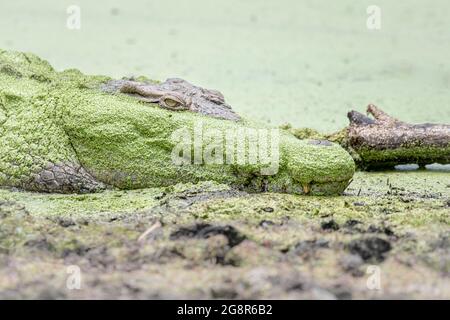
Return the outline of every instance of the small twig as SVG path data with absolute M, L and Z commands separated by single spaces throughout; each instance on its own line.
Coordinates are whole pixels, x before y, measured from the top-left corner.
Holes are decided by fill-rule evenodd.
M 162 225 L 160 221 L 158 221 L 155 223 L 150 227 L 143 233 L 141 234 L 137 240 L 138 243 L 142 243 L 151 233 L 158 229 L 162 227 Z

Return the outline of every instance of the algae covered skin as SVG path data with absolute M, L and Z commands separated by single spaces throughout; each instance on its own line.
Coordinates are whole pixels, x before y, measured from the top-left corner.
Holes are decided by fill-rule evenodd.
M 348 153 L 337 144 L 316 140 L 299 140 L 286 131 L 270 128 L 242 118 L 234 121 L 217 118 L 190 111 L 171 111 L 122 93 L 105 92 L 101 88 L 113 79 L 102 76 L 87 76 L 76 70 L 56 71 L 45 61 L 32 54 L 6 51 L 0 51 L 0 185 L 44 192 L 93 192 L 108 188 L 131 189 L 166 186 L 181 182 L 214 181 L 249 191 L 266 191 L 319 194 L 339 194 L 345 189 L 354 173 L 354 162 Z M 252 151 L 256 150 L 259 156 L 262 148 L 268 161 L 253 161 Z

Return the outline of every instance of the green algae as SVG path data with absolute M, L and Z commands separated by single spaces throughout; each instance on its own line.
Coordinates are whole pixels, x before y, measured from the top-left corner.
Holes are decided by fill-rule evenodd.
M 133 190 L 108 190 L 100 194 L 66 195 L 23 192 L 0 189 L 0 199 L 4 201 L 13 201 L 25 206 L 32 215 L 48 217 L 65 216 L 96 218 L 105 214 L 130 214 L 134 212 L 149 210 L 167 203 L 168 199 L 173 199 L 176 207 L 176 199 L 196 198 L 191 209 L 193 215 L 206 220 L 228 221 L 238 218 L 254 222 L 261 219 L 312 218 L 331 216 L 341 222 L 353 218 L 368 219 L 385 216 L 403 225 L 424 226 L 429 222 L 437 223 L 441 222 L 448 223 L 449 218 L 446 214 L 445 199 L 450 198 L 450 176 L 445 172 L 430 172 L 426 171 L 373 173 L 357 172 L 353 181 L 347 189 L 344 197 L 311 197 L 270 193 L 256 194 L 236 193 L 229 185 L 206 181 L 199 184 L 178 184 L 170 187 Z M 196 196 L 210 193 L 211 197 L 197 203 Z M 232 197 L 214 200 L 215 195 L 228 194 Z M 434 214 L 426 214 L 425 210 L 434 209 Z M 352 203 L 364 203 L 359 207 Z M 267 213 L 264 208 L 271 208 Z M 392 211 L 397 214 L 391 216 Z M 187 215 L 188 221 L 192 217 Z
M 27 209 L 34 214 L 49 217 L 73 217 L 73 218 L 89 216 L 95 214 L 92 218 L 99 219 L 106 219 L 113 215 L 132 212 L 136 210 L 148 208 L 154 206 L 157 202 L 156 197 L 162 193 L 159 189 L 147 189 L 124 192 L 106 191 L 100 195 L 98 194 L 74 195 L 62 195 L 30 194 L 26 194 L 19 192 L 12 193 L 4 190 L 0 190 L 1 198 L 10 201 L 17 201 L 27 204 Z
M 327 139 L 326 135 L 325 135 L 314 129 L 310 128 L 293 128 L 291 124 L 287 123 L 282 125 L 281 124 L 280 128 L 287 130 L 299 139 L 303 140 L 306 139 L 313 139 L 322 140 Z
M 362 166 L 367 165 L 374 167 L 378 166 L 393 167 L 398 164 L 403 164 L 416 163 L 422 165 L 429 164 L 429 159 L 433 159 L 437 162 L 445 164 L 450 161 L 450 147 L 434 147 L 412 146 L 407 146 L 405 147 L 400 147 L 395 149 L 375 150 L 368 148 L 364 148 L 358 149 L 358 155 L 361 162 Z M 398 159 L 402 159 L 403 163 L 399 163 Z
M 226 185 L 222 185 L 212 182 L 204 182 L 196 185 L 190 184 L 178 184 L 170 187 L 120 191 L 118 190 L 107 190 L 100 194 L 73 194 L 69 195 L 34 193 L 18 191 L 13 191 L 6 189 L 0 189 L 0 200 L 18 203 L 26 207 L 27 211 L 34 216 L 49 218 L 65 218 L 80 219 L 87 218 L 95 220 L 106 220 L 120 216 L 124 216 L 132 214 L 137 211 L 142 211 L 150 209 L 158 205 L 167 196 L 171 194 L 183 194 L 186 192 L 191 195 L 199 193 L 204 193 L 208 192 L 212 193 L 221 191 L 225 192 L 230 191 L 230 187 Z

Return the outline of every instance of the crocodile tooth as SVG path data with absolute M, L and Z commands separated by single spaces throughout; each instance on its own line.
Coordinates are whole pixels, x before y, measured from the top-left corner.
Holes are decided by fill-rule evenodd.
M 303 184 L 302 186 L 303 188 L 304 194 L 309 194 L 311 190 L 310 184 L 308 182 L 307 184 Z

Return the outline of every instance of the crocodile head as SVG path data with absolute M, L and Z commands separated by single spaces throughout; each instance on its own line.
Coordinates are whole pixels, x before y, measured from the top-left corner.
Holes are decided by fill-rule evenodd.
M 225 101 L 223 94 L 216 90 L 206 89 L 192 84 L 183 79 L 175 78 L 171 78 L 162 83 L 157 83 L 141 82 L 130 80 L 112 80 L 102 86 L 103 90 L 109 92 L 119 92 L 131 95 L 140 100 L 146 102 L 159 104 L 160 107 L 174 111 L 190 111 L 195 112 L 212 117 L 236 121 L 240 118 Z
M 183 80 L 169 80 L 159 85 L 149 81 L 115 80 L 101 76 L 87 76 L 76 70 L 57 72 L 46 62 L 34 55 L 0 50 L 0 185 L 47 192 L 91 192 L 111 187 L 125 189 L 168 186 L 172 184 L 205 181 L 215 181 L 251 191 L 273 191 L 306 194 L 338 194 L 345 189 L 354 172 L 354 163 L 349 154 L 338 145 L 319 141 L 299 140 L 285 131 L 271 128 L 239 117 L 227 104 L 219 92 L 194 86 Z

